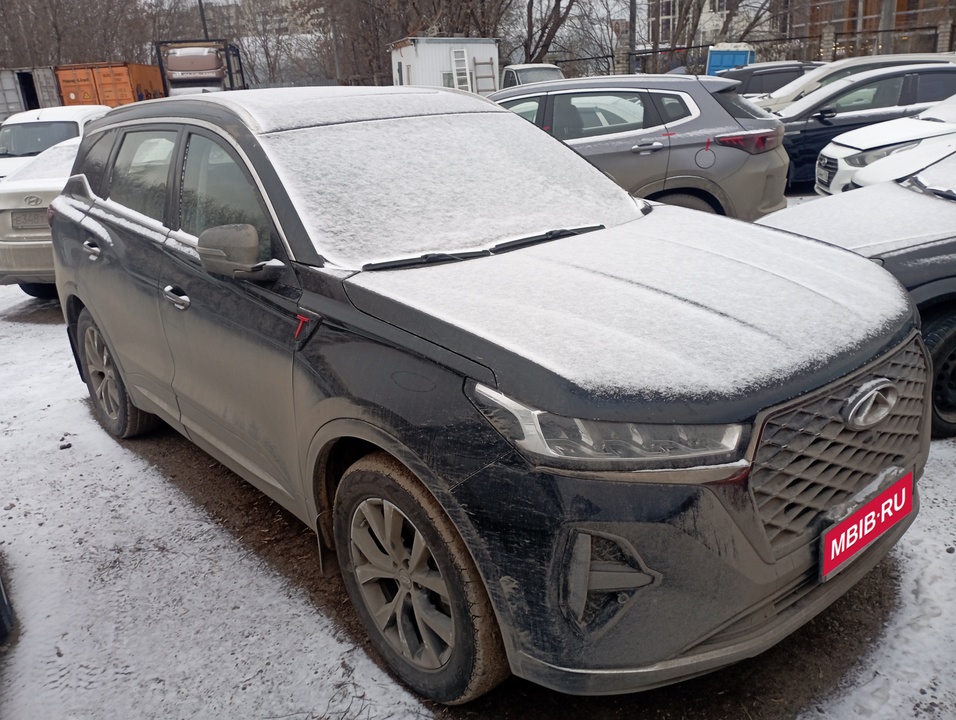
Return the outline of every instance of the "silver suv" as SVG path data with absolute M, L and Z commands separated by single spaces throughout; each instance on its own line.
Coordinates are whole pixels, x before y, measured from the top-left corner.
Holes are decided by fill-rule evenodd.
M 781 122 L 736 93 L 737 81 L 707 76 L 633 75 L 586 78 L 542 83 L 500 91 L 488 97 L 524 117 L 566 143 L 605 172 L 632 195 L 751 221 L 786 206 L 784 195 L 789 159 L 782 146 L 783 130 Z

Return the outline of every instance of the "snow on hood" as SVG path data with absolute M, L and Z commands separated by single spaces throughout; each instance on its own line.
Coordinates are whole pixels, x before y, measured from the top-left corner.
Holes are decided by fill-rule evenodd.
M 525 358 L 570 383 L 572 392 L 598 398 L 643 399 L 659 403 L 691 402 L 740 397 L 756 389 L 786 383 L 878 340 L 885 346 L 889 332 L 898 333 L 912 313 L 904 289 L 877 265 L 838 249 L 738 222 L 667 206 L 658 206 L 645 218 L 615 228 L 548 243 L 497 256 L 423 268 L 358 273 L 346 282 L 350 298 L 362 310 L 488 364 L 497 376 L 500 389 L 527 397 L 527 385 L 538 382 L 540 369 L 508 377 L 520 363 L 498 362 L 503 356 Z M 858 364 L 871 358 L 872 348 Z
M 892 183 L 883 183 L 824 198 L 814 202 L 775 212 L 758 220 L 758 224 L 780 229 L 821 240 L 853 251 L 866 257 L 875 257 L 923 244 L 952 238 L 956 232 L 956 202 L 935 197 Z
M 20 157 L 0 158 L 0 179 L 4 178 L 13 173 L 34 159 L 31 155 L 24 157 Z
M 906 117 L 866 126 L 842 134 L 833 139 L 836 143 L 861 150 L 865 150 L 917 140 L 956 133 L 956 123 L 947 123 L 924 120 L 914 117 Z

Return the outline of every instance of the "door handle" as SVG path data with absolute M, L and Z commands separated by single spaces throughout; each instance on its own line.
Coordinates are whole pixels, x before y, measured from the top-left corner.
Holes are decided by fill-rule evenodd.
M 83 251 L 93 259 L 95 259 L 99 257 L 101 253 L 101 249 L 93 242 L 89 240 L 83 242 Z
M 190 301 L 187 295 L 176 289 L 171 285 L 169 285 L 164 288 L 163 293 L 164 297 L 174 305 L 179 310 L 186 310 L 190 305 Z
M 664 146 L 662 142 L 658 141 L 651 141 L 639 143 L 631 148 L 631 152 L 639 154 L 648 154 L 663 149 Z

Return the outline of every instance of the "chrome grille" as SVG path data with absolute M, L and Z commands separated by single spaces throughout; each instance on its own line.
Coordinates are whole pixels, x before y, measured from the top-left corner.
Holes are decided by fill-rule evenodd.
M 826 511 L 854 496 L 883 471 L 892 466 L 911 467 L 920 452 L 927 376 L 927 363 L 918 337 L 914 337 L 906 346 L 867 370 L 798 405 L 769 416 L 764 425 L 755 455 L 751 476 L 751 486 L 758 511 L 775 556 L 780 557 L 811 540 L 816 535 L 806 532 Z M 900 393 L 898 402 L 888 417 L 871 429 L 858 432 L 846 427 L 841 417 L 841 409 L 862 384 L 884 377 L 894 382 Z
M 829 187 L 838 169 L 838 162 L 835 158 L 831 158 L 820 154 L 817 161 L 817 167 L 816 178 L 818 183 L 825 187 Z

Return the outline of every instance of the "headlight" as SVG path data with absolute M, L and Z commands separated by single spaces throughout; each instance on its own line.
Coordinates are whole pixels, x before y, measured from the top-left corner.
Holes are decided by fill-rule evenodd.
M 531 408 L 481 384 L 476 384 L 469 393 L 474 404 L 501 434 L 536 463 L 561 467 L 588 467 L 605 466 L 609 469 L 685 467 L 733 462 L 740 458 L 740 449 L 745 439 L 744 426 L 738 424 L 716 425 L 653 424 L 624 422 L 607 422 L 564 417 Z
M 859 168 L 864 167 L 878 160 L 900 151 L 906 150 L 917 146 L 920 141 L 913 141 L 884 147 L 874 150 L 860 153 L 846 157 L 845 160 L 850 166 Z

